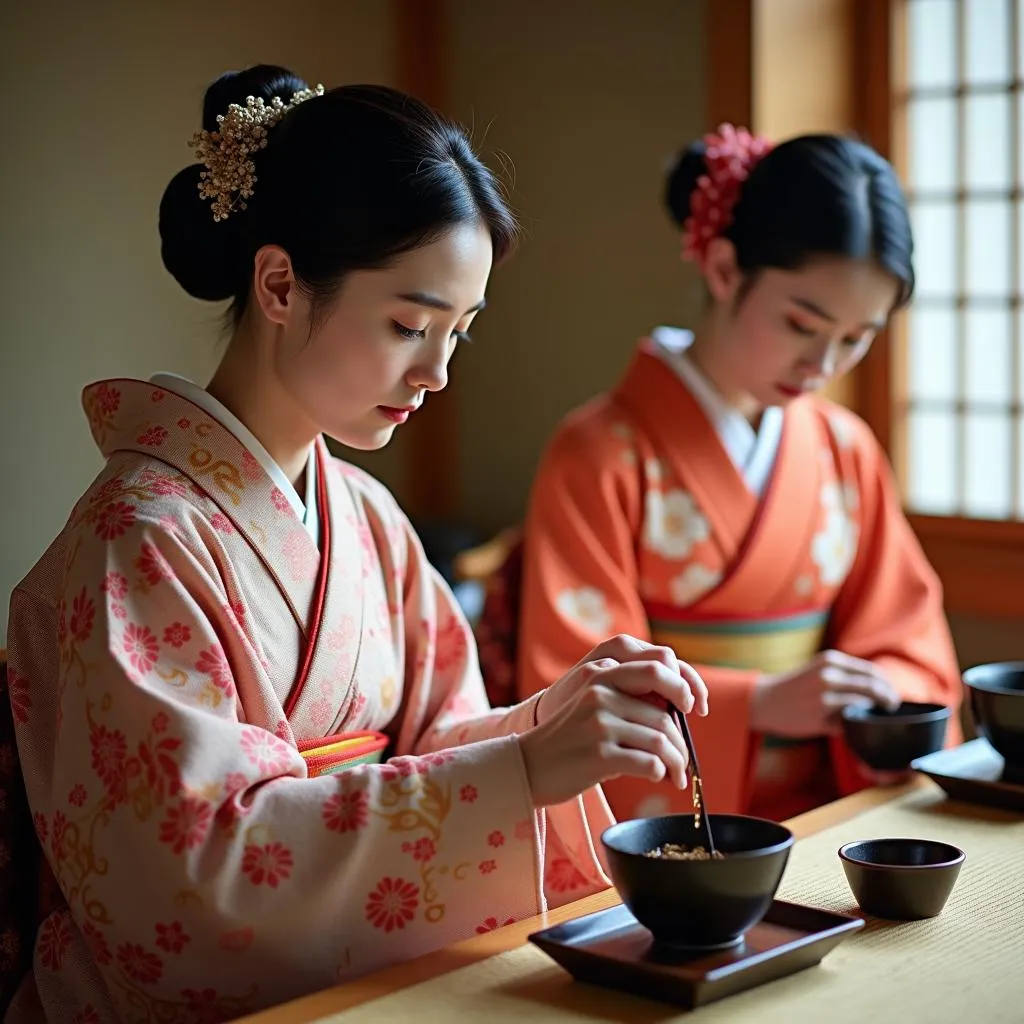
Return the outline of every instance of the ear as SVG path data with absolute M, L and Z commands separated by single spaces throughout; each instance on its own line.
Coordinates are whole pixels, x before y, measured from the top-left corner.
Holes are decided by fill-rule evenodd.
M 269 321 L 280 326 L 285 326 L 298 315 L 298 297 L 297 284 L 290 257 L 287 252 L 278 246 L 270 245 L 261 248 L 256 254 L 254 262 L 253 297 L 257 306 Z
M 742 284 L 743 275 L 737 263 L 735 247 L 729 240 L 719 237 L 710 241 L 705 254 L 702 270 L 710 294 L 717 303 L 724 305 L 731 305 Z

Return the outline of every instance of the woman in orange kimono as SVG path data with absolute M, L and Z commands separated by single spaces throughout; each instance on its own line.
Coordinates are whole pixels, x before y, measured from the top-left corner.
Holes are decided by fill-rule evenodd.
M 960 705 L 959 675 L 937 580 L 904 516 L 885 456 L 864 422 L 818 393 L 826 383 L 856 367 L 893 310 L 910 299 L 913 284 L 911 227 L 900 185 L 889 163 L 862 143 L 833 136 L 799 137 L 776 147 L 725 125 L 683 153 L 668 182 L 668 205 L 684 233 L 684 253 L 699 265 L 710 298 L 693 332 L 661 326 L 641 341 L 626 375 L 613 390 L 572 413 L 561 425 L 542 459 L 527 515 L 517 657 L 518 695 L 527 697 L 558 676 L 598 639 L 619 631 L 667 644 L 702 672 L 715 704 L 715 716 L 693 723 L 710 809 L 784 818 L 864 785 L 870 778 L 840 740 L 836 713 L 853 701 L 894 705 L 902 700 Z M 605 788 L 619 818 L 661 813 L 687 805 L 666 786 L 621 779 Z M 960 738 L 953 721 L 948 741 Z
M 447 361 L 483 303 L 491 265 L 510 249 L 516 227 L 493 179 L 457 128 L 412 98 L 378 86 L 312 90 L 282 68 L 261 67 L 222 77 L 207 92 L 198 159 L 168 185 L 159 212 L 164 264 L 191 296 L 232 302 L 234 333 L 207 389 L 175 376 L 100 381 L 84 390 L 84 408 L 106 466 L 72 511 L 66 527 L 12 596 L 7 687 L 37 854 L 44 857 L 54 903 L 41 909 L 32 965 L 6 1013 L 9 1022 L 221 1021 L 311 992 L 608 886 L 598 835 L 612 820 L 599 783 L 624 774 L 686 785 L 683 739 L 651 695 L 706 714 L 704 684 L 668 650 L 622 637 L 586 653 L 542 694 L 506 710 L 487 707 L 468 625 L 392 497 L 369 476 L 329 456 L 322 433 L 360 450 L 382 447 L 429 393 L 445 386 Z M 20 963 L 16 932 L 0 922 L 2 964 Z

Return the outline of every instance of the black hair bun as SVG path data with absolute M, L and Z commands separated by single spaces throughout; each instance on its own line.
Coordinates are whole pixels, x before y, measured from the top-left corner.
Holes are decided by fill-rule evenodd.
M 193 164 L 178 173 L 166 188 L 159 208 L 159 228 L 161 239 L 161 255 L 165 267 L 189 295 L 202 300 L 216 301 L 230 298 L 236 293 L 244 245 L 238 216 L 215 223 L 209 200 L 201 198 L 198 191 L 203 164 Z
M 703 141 L 696 141 L 689 144 L 679 155 L 667 174 L 664 198 L 669 213 L 674 223 L 681 228 L 690 214 L 691 199 L 699 178 L 707 173 L 705 157 L 706 148 Z
M 251 96 L 269 101 L 276 96 L 288 103 L 293 94 L 308 89 L 307 83 L 286 68 L 273 65 L 258 65 L 239 72 L 226 72 L 216 79 L 206 90 L 203 106 L 203 129 L 211 132 L 217 130 L 217 117 L 227 113 L 231 104 L 245 105 L 247 98 Z
M 164 193 L 158 210 L 162 260 L 166 268 L 190 296 L 209 301 L 225 300 L 236 295 L 248 269 L 245 265 L 247 253 L 243 211 L 237 211 L 225 220 L 215 222 L 210 200 L 201 198 L 199 192 L 200 174 L 204 168 L 198 163 L 187 167 L 172 178 Z M 307 88 L 306 83 L 285 68 L 269 65 L 259 65 L 240 72 L 226 72 L 209 86 L 204 96 L 202 128 L 207 131 L 217 131 L 217 116 L 225 114 L 232 103 L 244 104 L 249 96 L 261 97 L 267 101 L 279 95 L 286 103 L 294 93 Z

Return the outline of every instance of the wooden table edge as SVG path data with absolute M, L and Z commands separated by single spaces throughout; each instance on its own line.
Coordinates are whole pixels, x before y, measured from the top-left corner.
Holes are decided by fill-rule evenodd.
M 420 957 L 296 1000 L 238 1019 L 235 1024 L 312 1024 L 321 1018 L 353 1008 L 412 985 L 423 982 L 524 945 L 529 935 L 541 929 L 616 905 L 621 902 L 613 888 L 550 911 L 457 943 Z M 867 789 L 805 813 L 785 823 L 798 839 L 805 838 L 904 796 L 914 790 L 930 784 L 924 777 L 919 776 L 897 787 Z

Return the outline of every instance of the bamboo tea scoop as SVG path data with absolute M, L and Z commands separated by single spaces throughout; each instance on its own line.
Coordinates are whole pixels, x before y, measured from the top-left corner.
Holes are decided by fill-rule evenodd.
M 702 778 L 695 748 L 685 715 L 681 714 L 673 704 L 671 711 L 674 720 L 682 735 L 689 754 L 691 782 L 694 788 L 693 794 L 695 825 L 698 834 L 703 831 L 706 837 L 706 848 L 709 855 L 713 857 L 716 852 L 711 830 L 710 822 L 704 800 Z

